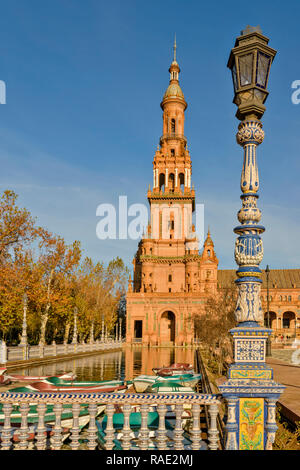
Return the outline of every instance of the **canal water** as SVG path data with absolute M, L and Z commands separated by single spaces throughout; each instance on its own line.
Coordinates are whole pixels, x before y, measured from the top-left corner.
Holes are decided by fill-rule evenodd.
M 157 367 L 167 366 L 173 363 L 185 363 L 194 364 L 194 350 L 190 348 L 164 348 L 124 347 L 122 351 L 118 351 L 103 353 L 96 355 L 70 359 L 42 365 L 37 365 L 26 368 L 15 369 L 11 372 L 15 374 L 42 376 L 47 375 L 53 376 L 67 372 L 72 372 L 76 374 L 77 380 L 82 381 L 124 379 L 129 380 L 141 374 L 153 375 L 152 368 Z

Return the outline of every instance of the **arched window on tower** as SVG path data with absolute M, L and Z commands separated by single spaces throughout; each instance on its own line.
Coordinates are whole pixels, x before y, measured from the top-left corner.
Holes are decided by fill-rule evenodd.
M 169 190 L 170 192 L 174 192 L 175 182 L 175 177 L 173 173 L 170 173 L 169 178 L 169 184 L 168 182 Z
M 184 174 L 182 173 L 181 172 L 178 176 L 179 179 L 180 189 L 183 193 L 184 191 Z
M 163 173 L 162 172 L 159 176 L 159 189 L 163 191 L 164 191 L 165 187 L 165 174 Z
M 209 258 L 211 255 L 211 251 L 209 250 L 207 250 L 207 254 Z
M 173 119 L 175 118 L 171 119 L 171 133 L 174 134 L 175 134 L 176 130 L 176 128 L 175 119 Z

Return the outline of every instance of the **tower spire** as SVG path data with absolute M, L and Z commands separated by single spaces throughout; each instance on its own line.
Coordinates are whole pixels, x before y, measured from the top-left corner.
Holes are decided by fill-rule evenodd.
M 173 49 L 174 51 L 174 62 L 176 62 L 176 51 L 177 47 L 176 42 L 176 34 L 175 32 L 174 43 Z

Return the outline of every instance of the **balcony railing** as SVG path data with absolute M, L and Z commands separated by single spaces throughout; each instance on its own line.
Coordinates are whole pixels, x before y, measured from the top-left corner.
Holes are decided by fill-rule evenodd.
M 84 343 L 58 344 L 53 343 L 50 345 L 41 345 L 31 346 L 29 345 L 7 346 L 4 341 L 0 342 L 0 364 L 4 364 L 8 362 L 15 362 L 25 360 L 32 360 L 40 358 L 47 358 L 65 355 L 72 355 L 76 354 L 89 353 L 93 351 L 101 351 L 114 349 L 122 346 L 122 341 L 114 339 L 108 339 L 105 341 L 98 340 L 91 343 Z
M 160 138 L 160 146 L 164 140 L 183 140 L 185 143 L 186 145 L 187 141 L 186 137 L 182 134 L 173 133 L 169 133 L 167 134 L 163 134 Z
M 18 449 L 25 450 L 33 449 L 42 450 L 48 449 L 59 450 L 63 447 L 75 450 L 84 448 L 89 450 L 100 449 L 107 450 L 118 449 L 123 450 L 138 449 L 142 450 L 153 449 L 171 449 L 175 450 L 188 449 L 195 450 L 204 449 L 217 450 L 219 446 L 219 438 L 217 426 L 217 420 L 219 401 L 215 395 L 187 394 L 133 394 L 47 393 L 43 394 L 29 393 L 7 393 L 0 394 L 0 401 L 2 405 L 1 450 L 8 450 Z M 208 427 L 208 445 L 202 440 L 200 416 L 203 407 L 208 407 L 209 420 Z M 114 414 L 117 407 L 122 410 L 124 416 L 123 427 L 117 431 L 113 425 Z M 141 414 L 141 422 L 138 431 L 130 423 L 130 413 L 138 410 Z M 148 423 L 148 412 L 155 410 L 158 415 L 158 425 L 154 430 Z M 20 428 L 12 428 L 12 409 L 20 411 Z M 189 438 L 183 428 L 185 419 L 182 415 L 189 409 Z M 167 425 L 167 418 L 170 408 L 175 412 L 174 426 Z M 86 412 L 85 422 L 89 425 L 86 430 L 82 428 L 82 412 L 83 406 Z M 62 419 L 62 413 L 64 413 L 68 404 L 72 417 L 67 419 Z M 106 427 L 101 427 L 101 419 L 100 412 L 106 413 Z M 53 423 L 45 422 L 45 415 L 53 414 Z M 31 425 L 34 404 L 36 408 L 35 426 Z M 18 440 L 13 434 L 13 429 L 18 429 Z M 53 427 L 49 434 L 49 424 Z

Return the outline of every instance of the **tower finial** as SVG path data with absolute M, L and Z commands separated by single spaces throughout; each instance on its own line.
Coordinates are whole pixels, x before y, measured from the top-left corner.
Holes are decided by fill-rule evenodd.
M 176 63 L 176 51 L 177 47 L 176 42 L 176 34 L 175 32 L 174 43 L 173 49 L 174 51 L 174 60 Z

